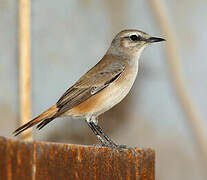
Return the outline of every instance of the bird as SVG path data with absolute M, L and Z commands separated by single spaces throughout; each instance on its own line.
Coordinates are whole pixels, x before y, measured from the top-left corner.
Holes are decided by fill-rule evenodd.
M 41 114 L 17 129 L 12 133 L 16 136 L 31 127 L 37 125 L 36 128 L 40 130 L 49 123 L 55 119 L 61 117 L 67 117 L 80 118 L 84 119 L 93 132 L 97 137 L 101 144 L 101 146 L 105 146 L 115 148 L 121 146 L 114 142 L 103 130 L 98 124 L 98 116 L 107 111 L 117 104 L 128 94 L 134 83 L 138 72 L 139 59 L 142 52 L 148 45 L 157 42 L 165 41 L 165 39 L 151 36 L 148 34 L 142 31 L 134 29 L 126 29 L 128 30 L 123 30 L 116 35 L 112 41 L 110 46 L 101 60 L 86 73 L 63 94 L 55 104 Z

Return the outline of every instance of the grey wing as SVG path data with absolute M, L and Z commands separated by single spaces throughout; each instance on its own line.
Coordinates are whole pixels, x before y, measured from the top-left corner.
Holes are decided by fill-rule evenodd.
M 104 69 L 104 70 L 97 73 L 91 73 L 92 75 L 90 76 L 84 75 L 79 81 L 66 91 L 58 101 L 56 104 L 59 109 L 56 115 L 56 117 L 74 107 L 80 104 L 91 97 L 92 96 L 101 91 L 108 86 L 117 79 L 119 78 L 119 77 L 123 72 L 125 68 L 124 63 L 118 62 L 114 62 Z

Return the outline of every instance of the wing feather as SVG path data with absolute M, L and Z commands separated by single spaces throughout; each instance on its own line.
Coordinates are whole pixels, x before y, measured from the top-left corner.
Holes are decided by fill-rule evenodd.
M 70 88 L 66 91 L 58 101 L 56 105 L 57 105 L 58 109 L 59 109 L 56 115 L 55 114 L 56 117 L 74 107 L 80 104 L 92 96 L 101 91 L 108 86 L 117 79 L 121 75 L 125 68 L 125 66 L 123 62 L 119 61 L 117 62 L 113 62 L 109 64 L 106 64 L 106 67 L 102 68 L 102 70 L 95 72 L 93 71 L 97 71 L 96 66 L 93 68 L 88 72 L 76 83 Z

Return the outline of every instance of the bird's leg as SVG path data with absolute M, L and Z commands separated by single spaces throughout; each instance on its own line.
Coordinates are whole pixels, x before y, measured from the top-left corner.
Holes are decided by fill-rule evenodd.
M 101 143 L 101 145 L 107 147 L 114 148 L 120 151 L 123 151 L 123 149 L 130 149 L 125 145 L 119 145 L 114 142 L 109 136 L 105 134 L 103 130 L 98 124 L 98 122 L 96 118 L 94 117 L 89 118 L 91 119 L 86 119 L 86 121 L 89 126 L 97 137 Z M 105 142 L 104 140 L 101 136 L 101 135 L 107 140 Z
M 115 148 L 121 150 L 124 148 L 126 148 L 126 145 L 119 145 L 117 144 L 107 135 L 106 134 L 103 130 L 98 124 L 98 122 L 97 117 L 92 116 L 91 119 L 92 124 L 93 126 L 99 133 L 100 134 L 105 138 L 108 143 L 108 147 Z
M 93 116 L 91 118 L 91 122 L 92 126 L 96 129 L 98 133 L 104 137 L 107 142 L 108 145 L 106 146 L 111 147 L 117 147 L 117 144 L 113 142 L 111 138 L 105 134 L 101 127 L 99 126 L 98 125 L 98 121 L 97 117 Z
M 118 145 L 107 135 L 99 125 L 94 123 L 95 122 L 91 122 L 95 125 L 94 126 L 99 133 L 101 133 L 106 140 L 107 142 L 113 146 L 117 147 Z
M 92 130 L 95 135 L 96 135 L 102 146 L 107 146 L 107 144 L 99 134 L 95 127 L 94 128 L 94 123 L 92 121 L 88 120 L 86 120 L 86 121 L 88 125 Z
M 109 147 L 117 149 L 120 151 L 123 151 L 123 149 L 127 149 L 131 151 L 135 154 L 136 154 L 135 150 L 132 148 L 128 147 L 125 145 L 119 145 L 117 144 L 107 135 L 106 134 L 100 126 L 96 123 L 98 121 L 92 121 L 93 125 L 98 132 L 102 135 L 103 135 L 103 136 L 109 144 Z
M 125 145 L 119 145 L 117 144 L 107 135 L 106 134 L 103 130 L 99 125 L 94 123 L 95 128 L 97 129 L 99 133 L 101 133 L 106 140 L 109 144 L 109 146 L 107 146 L 118 150 L 122 152 L 123 152 L 123 149 L 130 149 Z

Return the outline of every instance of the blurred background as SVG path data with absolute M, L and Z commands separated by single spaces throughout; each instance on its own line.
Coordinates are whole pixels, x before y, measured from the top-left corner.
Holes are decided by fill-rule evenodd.
M 181 66 L 182 74 L 186 81 L 185 87 L 190 94 L 190 98 L 201 117 L 198 122 L 202 128 L 206 130 L 207 123 L 204 117 L 207 117 L 207 82 L 206 78 L 207 60 L 207 25 L 206 21 L 207 15 L 206 7 L 207 1 L 202 0 L 164 1 L 158 1 L 165 10 L 164 16 L 174 35 L 166 34 L 161 25 L 152 0 L 112 0 L 99 1 L 91 0 L 81 0 L 73 1 L 63 0 L 59 1 L 43 0 L 31 1 L 31 79 L 32 117 L 36 116 L 55 103 L 58 99 L 69 87 L 102 58 L 115 34 L 124 29 L 138 29 L 146 32 L 154 36 L 167 38 L 167 43 L 153 44 L 145 50 L 141 57 L 138 76 L 134 85 L 128 96 L 118 105 L 100 117 L 99 124 L 111 138 L 120 144 L 139 147 L 150 147 L 156 150 L 156 176 L 158 180 L 206 179 L 205 169 L 206 170 L 204 152 L 200 149 L 199 142 L 191 122 L 189 113 L 183 106 L 182 98 L 179 98 L 173 73 L 173 69 L 169 53 L 172 47 L 169 43 L 177 43 L 179 62 Z M 0 135 L 13 139 L 12 133 L 19 125 L 20 114 L 19 83 L 19 69 L 18 52 L 19 48 L 18 27 L 18 0 L 0 0 L 0 83 Z M 97 144 L 96 138 L 84 121 L 65 118 L 53 121 L 40 131 L 33 130 L 33 139 L 37 140 L 81 144 Z M 207 139 L 207 134 L 203 133 L 202 137 Z M 168 42 L 168 37 L 174 40 Z M 159 16 L 163 19 L 163 13 Z

